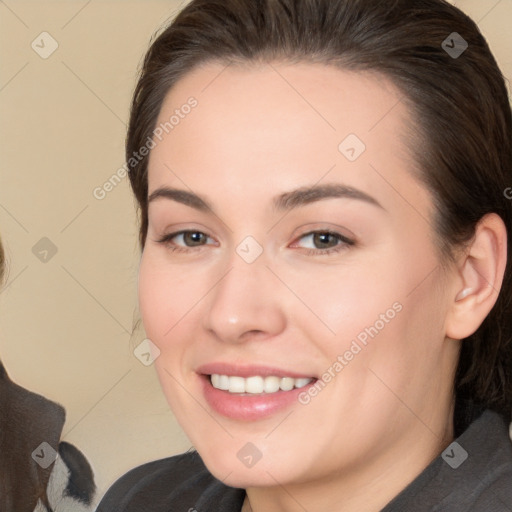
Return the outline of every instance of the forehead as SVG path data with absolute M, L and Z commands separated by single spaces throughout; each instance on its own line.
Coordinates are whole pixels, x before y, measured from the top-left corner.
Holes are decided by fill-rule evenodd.
M 379 125 L 385 121 L 384 126 L 397 128 L 396 136 L 403 129 L 403 125 L 409 118 L 399 92 L 385 76 L 369 72 L 354 72 L 323 64 L 305 63 L 286 64 L 281 62 L 226 64 L 213 61 L 202 65 L 185 75 L 168 93 L 161 107 L 157 124 L 163 124 L 192 97 L 197 98 L 198 106 L 193 112 L 195 118 L 199 112 L 204 131 L 234 129 L 242 138 L 246 134 L 259 132 L 258 140 L 266 134 L 296 129 L 307 135 L 319 131 L 329 139 L 335 141 L 347 133 L 358 133 L 362 139 L 369 138 L 374 130 L 379 133 Z M 184 130 L 175 126 L 172 131 L 175 136 Z
M 178 186 L 180 176 L 190 188 L 221 193 L 226 183 L 238 190 L 245 190 L 249 183 L 253 189 L 268 187 L 284 190 L 318 182 L 324 176 L 356 186 L 376 196 L 391 192 L 389 183 L 385 185 L 386 177 L 397 182 L 396 189 L 404 188 L 414 165 L 403 140 L 410 122 L 409 113 L 397 89 L 382 74 L 353 72 L 322 64 L 305 63 L 289 64 L 279 62 L 239 65 L 210 62 L 188 73 L 168 92 L 159 114 L 156 126 L 164 128 L 149 157 L 149 190 L 173 181 Z M 184 107 L 191 102 L 191 97 L 196 105 L 192 108 Z

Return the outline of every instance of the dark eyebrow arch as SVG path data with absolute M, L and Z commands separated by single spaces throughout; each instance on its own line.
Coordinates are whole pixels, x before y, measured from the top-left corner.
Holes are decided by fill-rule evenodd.
M 338 183 L 327 184 L 303 187 L 283 194 L 274 199 L 274 208 L 279 211 L 286 211 L 324 199 L 341 198 L 357 199 L 378 207 L 384 210 L 384 207 L 373 197 L 358 189 Z
M 385 210 L 385 208 L 373 197 L 358 189 L 341 184 L 334 183 L 302 187 L 282 194 L 273 199 L 273 208 L 278 211 L 288 211 L 323 199 L 340 198 L 347 198 L 360 200 Z M 151 193 L 148 198 L 148 204 L 158 199 L 163 198 L 170 199 L 203 212 L 209 211 L 214 212 L 213 207 L 207 199 L 189 191 L 167 187 L 160 187 Z
M 204 198 L 192 192 L 168 187 L 159 187 L 148 196 L 148 205 L 157 199 L 164 198 L 175 201 L 203 212 L 213 211 L 213 209 L 209 202 Z

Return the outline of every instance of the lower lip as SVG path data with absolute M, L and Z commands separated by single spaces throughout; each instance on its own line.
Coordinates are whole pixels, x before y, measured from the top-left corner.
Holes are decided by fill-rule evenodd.
M 247 421 L 253 421 L 266 418 L 285 408 L 298 403 L 298 397 L 300 393 L 307 391 L 310 386 L 314 385 L 316 380 L 301 388 L 295 388 L 289 391 L 278 391 L 274 393 L 250 394 L 236 394 L 214 388 L 208 375 L 201 375 L 204 396 L 211 407 L 218 413 L 226 417 L 238 420 Z

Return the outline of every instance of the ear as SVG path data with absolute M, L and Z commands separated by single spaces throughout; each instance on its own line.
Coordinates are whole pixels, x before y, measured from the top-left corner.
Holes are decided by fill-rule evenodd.
M 453 339 L 462 339 L 471 335 L 477 330 L 496 303 L 502 285 L 507 259 L 507 231 L 502 218 L 493 212 L 484 216 L 477 225 L 473 239 L 460 259 L 458 264 L 459 274 L 454 282 L 454 294 L 446 320 L 446 335 Z

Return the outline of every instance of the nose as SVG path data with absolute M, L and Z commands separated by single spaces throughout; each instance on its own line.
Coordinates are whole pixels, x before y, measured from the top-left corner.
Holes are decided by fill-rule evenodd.
M 222 277 L 207 296 L 206 311 L 202 318 L 203 328 L 213 334 L 218 340 L 228 343 L 240 343 L 254 338 L 263 339 L 275 336 L 284 330 L 286 323 L 285 313 L 283 308 L 284 304 L 279 292 L 279 281 L 274 274 L 267 266 L 267 262 L 263 255 L 253 262 L 248 263 L 235 254 L 230 260 Z

